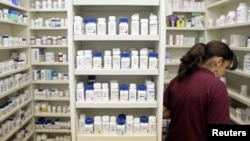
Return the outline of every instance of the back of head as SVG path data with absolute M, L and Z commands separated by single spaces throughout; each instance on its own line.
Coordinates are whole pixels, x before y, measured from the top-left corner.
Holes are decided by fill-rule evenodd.
M 187 77 L 197 70 L 197 68 L 204 64 L 205 63 L 210 59 L 215 56 L 221 57 L 224 59 L 232 62 L 230 68 L 227 69 L 231 70 L 235 70 L 237 67 L 238 63 L 237 58 L 233 52 L 229 47 L 228 45 L 220 41 L 214 40 L 207 43 L 208 44 L 198 43 L 188 50 L 188 52 L 180 59 L 181 63 L 179 67 L 178 74 L 178 79 L 181 80 Z

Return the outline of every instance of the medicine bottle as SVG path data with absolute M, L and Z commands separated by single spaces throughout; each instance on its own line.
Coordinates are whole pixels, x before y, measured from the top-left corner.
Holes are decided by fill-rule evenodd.
M 76 67 L 80 69 L 80 68 L 84 68 L 84 51 L 82 50 L 78 50 L 80 51 L 77 51 L 76 63 Z
M 98 135 L 102 134 L 102 125 L 101 116 L 95 116 L 94 119 L 94 134 Z
M 139 61 L 140 69 L 147 69 L 148 67 L 148 50 L 145 48 L 144 48 L 140 50 L 140 56 Z
M 155 86 L 154 82 L 148 81 L 147 80 L 146 85 L 147 97 L 147 101 L 155 101 L 155 94 L 156 96 L 155 91 Z
M 102 67 L 102 53 L 100 52 L 94 52 L 93 55 L 93 69 L 101 69 Z
M 90 84 L 86 86 L 86 93 L 85 91 L 86 95 L 86 101 L 93 101 L 94 90 L 93 85 Z
M 144 84 L 140 84 L 139 86 L 138 84 L 138 99 L 137 97 L 138 101 L 142 102 L 145 102 L 147 98 L 146 86 Z
M 117 123 L 117 133 L 118 135 L 122 135 L 125 134 L 125 119 L 123 118 L 118 118 Z
M 250 8 L 249 6 L 248 13 L 248 22 L 250 22 Z
M 94 131 L 93 127 L 94 129 L 93 122 L 93 118 L 86 118 L 85 121 L 85 129 L 84 133 L 87 134 L 93 134 L 93 129 Z
M 232 24 L 236 23 L 236 15 L 235 11 L 229 11 L 226 18 L 226 24 Z
M 248 54 L 244 55 L 243 70 L 243 71 L 248 73 L 249 71 L 250 73 L 250 53 L 246 53 Z
M 148 128 L 149 130 L 148 123 L 148 117 L 146 116 L 142 116 L 140 117 L 140 121 L 141 133 L 144 134 L 148 134 Z
M 149 66 L 148 64 L 149 68 L 150 69 L 157 69 L 158 67 L 158 62 L 157 53 L 153 52 L 150 52 L 149 55 Z
M 121 55 L 121 69 L 129 69 L 130 67 L 130 56 L 129 52 L 122 52 Z
M 120 50 L 119 48 L 113 48 L 112 64 L 113 69 L 120 69 L 121 65 L 120 67 L 121 63 Z
M 114 16 L 109 16 L 108 29 L 108 35 L 116 35 L 116 17 Z
M 125 84 L 121 84 L 120 87 L 120 101 L 128 101 L 128 86 Z
M 109 134 L 110 130 L 109 132 L 110 129 L 109 116 L 105 115 L 103 116 L 102 117 L 102 133 L 105 134 Z
M 240 3 L 238 7 L 237 8 L 236 13 L 237 17 L 236 15 L 237 19 L 236 22 L 237 20 L 237 24 L 238 23 L 246 22 L 248 17 L 247 13 L 248 15 L 248 8 L 246 4 L 247 3 Z
M 140 20 L 141 24 L 141 35 L 148 35 L 148 19 L 142 19 Z
M 157 35 L 158 33 L 158 25 L 157 16 L 151 13 L 149 19 L 150 19 L 149 24 L 149 34 L 152 35 Z
M 110 131 L 110 134 L 114 134 L 112 135 L 116 134 L 116 130 L 117 132 L 116 128 L 117 124 L 116 123 L 116 117 L 115 116 L 111 116 L 110 119 L 110 129 L 109 127 Z
M 106 22 L 105 18 L 98 18 L 97 21 L 98 19 L 97 26 L 97 35 L 106 35 Z
M 102 99 L 102 97 L 101 94 L 102 96 L 101 83 L 99 83 L 95 82 L 94 85 L 94 101 L 101 101 Z
M 119 96 L 118 83 L 116 83 L 112 82 L 111 84 L 110 93 L 110 97 L 111 101 L 118 101 L 119 100 Z
M 140 118 L 136 117 L 134 119 L 134 124 L 133 128 L 134 134 L 138 134 L 141 133 L 140 120 Z
M 92 50 L 85 50 L 84 53 L 84 59 L 83 60 L 84 68 L 89 69 L 93 68 L 92 67 L 92 60 L 93 62 L 92 55 Z
M 250 36 L 248 36 L 247 45 L 248 48 L 250 48 Z
M 138 69 L 139 67 L 139 62 L 138 51 L 136 50 L 132 50 L 131 53 L 131 69 Z
M 74 34 L 75 35 L 82 35 L 83 33 L 83 26 L 84 28 L 83 20 L 81 16 L 75 16 L 74 19 L 74 24 L 73 22 L 74 26 L 74 30 L 73 28 Z
M 131 83 L 129 86 L 129 101 L 136 101 L 137 99 L 137 95 L 136 84 L 135 83 Z
M 105 50 L 104 61 L 104 69 L 111 69 L 112 68 L 112 64 L 111 51 L 109 50 Z
M 139 35 L 139 14 L 133 14 L 131 17 L 131 35 Z
M 79 82 L 77 83 L 76 94 L 76 98 L 77 102 L 85 101 L 84 100 L 84 96 L 85 98 L 84 93 L 84 83 L 83 82 Z
M 58 62 L 63 62 L 63 54 L 64 53 L 60 52 L 58 54 Z
M 148 125 L 149 127 L 149 131 L 148 129 L 149 134 L 156 134 L 157 132 L 157 128 L 156 117 L 154 116 L 149 116 L 149 121 Z
M 85 34 L 88 35 L 96 35 L 96 18 L 87 18 L 85 21 Z
M 134 124 L 134 120 L 133 122 L 134 118 L 133 120 L 133 115 L 127 115 L 126 118 L 126 128 L 125 126 L 126 130 L 127 135 L 128 134 L 132 134 L 135 132 L 133 131 L 134 129 L 133 130 Z
M 109 101 L 109 92 L 108 83 L 102 83 L 102 91 L 101 95 L 102 97 L 102 101 Z
M 119 35 L 128 35 L 128 30 L 129 32 L 128 28 L 129 30 L 128 22 L 128 18 L 123 17 L 119 19 Z

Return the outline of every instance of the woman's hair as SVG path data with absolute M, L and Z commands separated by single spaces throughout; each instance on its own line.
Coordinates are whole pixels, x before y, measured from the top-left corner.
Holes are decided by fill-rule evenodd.
M 231 70 L 235 70 L 236 69 L 238 65 L 238 61 L 237 58 L 233 52 L 229 47 L 228 45 L 220 41 L 219 41 L 213 40 L 215 41 L 211 41 L 206 44 L 200 43 L 198 43 L 191 48 L 184 56 L 180 59 L 181 63 L 179 67 L 178 74 L 178 76 L 177 76 L 179 80 L 182 80 L 191 74 L 195 71 L 196 71 L 198 67 L 206 62 L 206 61 L 215 56 L 221 57 L 224 59 L 232 62 L 229 68 L 227 69 Z

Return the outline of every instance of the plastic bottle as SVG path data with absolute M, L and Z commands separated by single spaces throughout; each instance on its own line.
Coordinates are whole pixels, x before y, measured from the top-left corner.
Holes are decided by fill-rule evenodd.
M 237 17 L 236 15 L 237 19 L 237 21 L 236 19 L 237 23 L 239 23 L 246 22 L 248 17 L 247 13 L 248 15 L 248 8 L 246 4 L 247 3 L 240 3 L 238 7 L 237 8 Z
M 149 19 L 150 19 L 149 24 L 149 34 L 152 35 L 157 35 L 158 33 L 158 25 L 157 16 L 151 13 Z
M 109 116 L 105 115 L 103 116 L 102 117 L 102 133 L 105 134 L 109 134 L 110 132 L 110 127 Z
M 128 22 L 128 18 L 123 17 L 119 19 L 119 35 L 128 35 L 128 30 L 129 32 L 128 28 L 129 30 Z
M 111 51 L 109 50 L 105 50 L 104 61 L 104 69 L 111 69 L 112 68 L 112 64 Z
M 235 24 L 236 22 L 236 15 L 235 11 L 229 11 L 226 18 L 226 24 Z
M 117 123 L 117 133 L 118 135 L 122 135 L 125 134 L 125 119 L 123 118 L 118 118 Z
M 139 35 L 139 14 L 137 13 L 138 14 L 133 14 L 131 17 L 131 35 Z
M 74 35 L 81 35 L 84 33 L 83 30 L 84 32 L 83 28 L 84 30 L 83 26 L 84 28 L 83 21 L 83 20 L 81 16 L 75 16 L 74 19 L 74 30 L 73 28 L 74 32 Z
M 131 53 L 132 54 L 131 57 L 131 69 L 138 69 L 139 67 L 139 62 L 138 51 L 136 50 L 132 50 Z
M 153 52 L 150 52 L 149 55 L 149 66 L 148 64 L 149 68 L 150 69 L 157 69 L 158 67 L 158 62 L 157 53 Z
M 137 99 L 137 95 L 136 84 L 135 83 L 131 83 L 129 87 L 129 101 L 136 101 Z
M 249 6 L 248 13 L 248 22 L 250 22 L 250 8 Z
M 157 128 L 156 117 L 154 116 L 149 116 L 149 124 L 148 122 L 149 130 L 149 134 L 156 134 L 157 132 Z
M 146 48 L 144 48 L 140 50 L 140 57 L 139 61 L 140 69 L 147 69 L 148 67 L 148 52 Z
M 80 69 L 80 68 L 84 68 L 84 61 L 83 63 L 84 59 L 84 51 L 82 50 L 78 50 L 80 51 L 77 51 L 76 63 L 76 67 Z
M 141 35 L 148 35 L 148 19 L 142 19 L 140 20 L 141 24 L 141 29 L 140 32 L 141 30 Z
M 77 97 L 76 95 L 77 102 L 81 102 L 84 101 L 84 96 L 85 98 L 84 93 L 84 83 L 82 82 L 78 82 L 77 85 L 76 93 Z
M 101 83 L 94 83 L 94 96 L 93 97 L 94 101 L 101 101 L 102 99 L 102 94 Z
M 111 82 L 113 83 L 111 83 L 111 87 L 110 90 L 111 88 L 110 93 L 110 97 L 111 101 L 118 101 L 119 100 L 119 96 L 118 83 Z
M 101 93 L 102 97 L 102 101 L 109 101 L 109 92 L 108 83 L 102 83 L 102 95 Z
M 140 121 L 141 133 L 144 134 L 148 134 L 148 128 L 149 130 L 148 123 L 148 117 L 146 116 L 142 116 L 140 117 Z
M 94 134 L 93 129 L 94 131 L 93 126 L 94 128 L 93 123 L 93 118 L 86 118 L 85 121 L 85 129 L 84 133 L 87 134 L 93 134 L 93 132 Z
M 96 18 L 89 18 L 85 19 L 85 34 L 88 35 L 96 35 Z
M 83 132 L 84 134 L 85 128 L 85 114 L 80 114 L 79 123 L 79 128 L 80 132 Z
M 120 49 L 118 48 L 113 48 L 112 64 L 113 69 L 120 69 L 121 61 L 120 53 Z
M 101 116 L 95 116 L 94 119 L 94 134 L 98 135 L 102 134 L 102 125 Z
M 141 133 L 140 120 L 138 117 L 135 117 L 134 120 L 134 130 L 133 128 L 134 134 L 138 134 Z
M 116 35 L 116 17 L 114 16 L 109 16 L 108 29 L 108 34 L 111 35 Z
M 126 133 L 128 134 L 132 134 L 135 132 L 133 131 L 134 129 L 133 130 L 134 125 L 134 121 L 132 120 L 134 120 L 132 115 L 127 115 L 126 118 L 126 128 L 125 126 L 126 130 Z
M 93 69 L 101 69 L 102 67 L 102 53 L 100 52 L 94 52 L 93 55 Z
M 243 69 L 243 71 L 249 73 L 250 71 L 250 53 L 246 53 L 248 54 L 244 55 Z
M 248 48 L 250 48 L 250 36 L 248 36 L 247 45 Z
M 221 15 L 219 19 L 219 24 L 220 26 L 225 25 L 226 21 L 226 19 L 225 15 Z
M 121 84 L 120 87 L 120 101 L 128 101 L 128 86 L 125 84 Z
M 97 29 L 97 34 L 100 35 L 106 35 L 106 22 L 105 18 L 98 18 Z
M 86 93 L 85 91 L 86 95 L 86 101 L 93 101 L 94 90 L 93 85 L 89 84 L 91 85 L 87 85 L 86 88 Z
M 130 53 L 128 52 L 122 52 L 121 55 L 121 69 L 130 69 Z
M 93 68 L 92 67 L 92 61 L 93 63 L 92 54 L 92 50 L 85 50 L 84 53 L 83 64 L 84 62 L 84 68 L 89 69 Z
M 116 128 L 117 126 L 116 121 L 116 117 L 115 116 L 111 116 L 110 119 L 110 134 L 114 134 L 112 135 L 116 134 L 116 130 L 117 132 Z
M 147 96 L 146 87 L 144 84 L 140 84 L 139 86 L 138 84 L 138 96 L 137 100 L 141 102 L 145 102 L 147 100 Z

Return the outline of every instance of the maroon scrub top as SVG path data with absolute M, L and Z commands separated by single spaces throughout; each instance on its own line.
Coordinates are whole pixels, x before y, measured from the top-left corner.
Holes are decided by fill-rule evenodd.
M 198 68 L 195 72 L 186 78 L 179 82 L 176 77 L 171 81 L 164 93 L 164 106 L 170 109 L 170 117 L 171 121 L 169 127 L 169 131 L 165 140 L 166 141 L 206 141 L 207 135 L 207 124 L 230 124 L 229 107 L 229 100 L 228 96 L 227 89 L 224 83 L 218 78 L 209 70 L 204 68 Z

